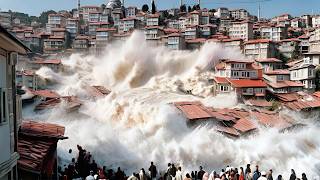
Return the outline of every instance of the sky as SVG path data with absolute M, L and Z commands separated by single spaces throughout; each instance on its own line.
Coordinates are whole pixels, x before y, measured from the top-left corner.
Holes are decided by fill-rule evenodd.
M 259 2 L 261 6 L 261 13 L 262 17 L 268 18 L 276 16 L 281 14 L 288 13 L 294 16 L 299 16 L 303 14 L 320 14 L 320 0 L 201 0 L 202 7 L 211 8 L 226 7 L 231 8 L 244 8 L 248 10 L 250 14 L 257 15 Z M 22 12 L 26 13 L 30 15 L 34 15 L 39 16 L 42 11 L 49 10 L 51 9 L 56 11 L 59 10 L 70 10 L 77 7 L 77 0 L 0 0 L 0 10 L 5 11 L 9 10 Z M 155 0 L 157 5 L 157 9 L 165 9 L 177 7 L 179 6 L 180 0 Z M 151 0 L 125 0 L 126 6 L 136 6 L 140 8 L 144 4 L 150 4 Z M 107 0 L 81 0 L 81 5 L 99 5 L 103 3 L 107 4 Z M 183 0 L 188 5 L 196 4 L 197 0 Z

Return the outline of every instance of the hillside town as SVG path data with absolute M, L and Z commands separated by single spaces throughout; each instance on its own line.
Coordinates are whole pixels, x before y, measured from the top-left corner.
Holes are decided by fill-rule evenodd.
M 257 133 L 260 126 L 275 128 L 282 132 L 307 125 L 280 111 L 284 109 L 302 113 L 305 117 L 320 109 L 320 15 L 310 14 L 294 17 L 289 14 L 282 14 L 269 19 L 261 16 L 259 11 L 257 17 L 244 9 L 231 9 L 224 7 L 209 9 L 203 8 L 200 0 L 192 6 L 188 6 L 181 0 L 178 8 L 159 10 L 155 1 L 140 7 L 127 7 L 124 0 L 111 0 L 101 5 L 90 4 L 85 6 L 79 1 L 73 10 L 50 11 L 46 14 L 44 23 L 35 18 L 27 21 L 11 11 L 0 11 L 0 96 L 1 103 L 0 114 L 0 137 L 6 137 L 5 141 L 0 138 L 0 179 L 74 179 L 76 168 L 80 179 L 97 174 L 103 179 L 171 179 L 179 173 L 187 179 L 205 179 L 204 173 L 198 178 L 196 173 L 184 174 L 171 163 L 168 167 L 167 175 L 173 173 L 172 177 L 156 176 L 146 177 L 144 170 L 129 177 L 119 170 L 120 175 L 106 170 L 103 164 L 98 165 L 82 147 L 78 145 L 79 155 L 69 160 L 71 164 L 66 166 L 58 163 L 59 157 L 57 151 L 58 142 L 68 139 L 65 135 L 65 126 L 26 119 L 22 116 L 22 109 L 32 104 L 34 113 L 48 110 L 62 105 L 68 113 L 76 112 L 88 99 L 94 101 L 106 97 L 111 93 L 111 89 L 102 85 L 90 85 L 83 89 L 86 97 L 65 96 L 52 89 L 52 81 L 41 77 L 37 72 L 42 68 L 49 68 L 56 73 L 65 73 L 69 70 L 63 63 L 63 59 L 73 54 L 102 56 L 108 45 L 128 40 L 134 31 L 144 32 L 146 42 L 152 47 L 163 47 L 170 51 L 193 51 L 201 49 L 205 43 L 213 43 L 232 52 L 241 52 L 241 57 L 234 59 L 220 59 L 209 70 L 215 75 L 205 80 L 211 85 L 211 96 L 235 94 L 237 101 L 246 108 L 211 108 L 199 101 L 182 101 L 169 103 L 187 120 L 188 126 L 194 127 L 204 122 L 213 122 L 216 131 L 234 140 Z M 236 180 L 252 179 L 257 180 L 271 180 L 269 170 L 260 172 L 258 164 L 256 170 L 259 176 L 252 177 L 255 171 L 246 172 L 229 167 L 221 172 L 206 172 L 207 179 Z M 192 89 L 187 89 L 182 92 L 192 96 Z M 85 170 L 81 169 L 81 163 L 86 165 Z M 301 179 L 307 180 L 305 173 Z M 296 176 L 293 170 L 294 178 L 289 180 L 295 180 Z

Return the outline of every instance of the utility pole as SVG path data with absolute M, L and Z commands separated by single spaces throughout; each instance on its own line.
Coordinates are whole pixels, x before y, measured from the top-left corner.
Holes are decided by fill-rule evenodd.
M 258 21 L 260 21 L 261 15 L 261 7 L 259 2 L 258 13 Z

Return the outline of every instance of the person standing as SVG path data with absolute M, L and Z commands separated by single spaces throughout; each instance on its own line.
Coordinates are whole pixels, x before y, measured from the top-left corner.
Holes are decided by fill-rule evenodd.
M 307 177 L 305 173 L 302 173 L 302 180 L 308 180 Z
M 247 164 L 247 166 L 245 170 L 245 174 L 244 172 L 245 176 L 245 180 L 248 180 L 247 177 L 248 179 L 251 172 L 250 164 Z
M 157 169 L 155 165 L 154 165 L 152 161 L 151 164 L 149 168 L 150 174 L 152 180 L 155 180 L 157 175 Z
M 175 180 L 183 180 L 183 177 L 181 167 L 178 167 L 178 169 L 176 173 Z
M 244 170 L 243 172 L 243 167 L 240 167 L 239 178 L 239 180 L 244 180 L 245 179 Z
M 273 173 L 272 169 L 270 169 L 268 175 L 267 176 L 267 180 L 273 180 L 273 176 L 272 173 Z
M 291 173 L 290 178 L 289 180 L 296 180 L 296 174 L 294 170 L 295 169 L 291 169 Z
M 261 175 L 260 170 L 259 172 L 259 167 L 260 166 L 256 165 L 256 169 L 253 174 L 253 180 L 258 180 Z
M 203 176 L 205 172 L 206 171 L 204 171 L 202 166 L 199 167 L 200 171 L 198 173 L 197 178 L 198 180 L 202 180 Z

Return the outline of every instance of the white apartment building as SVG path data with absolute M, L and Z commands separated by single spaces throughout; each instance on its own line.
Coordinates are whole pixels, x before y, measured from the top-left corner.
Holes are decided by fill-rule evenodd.
M 246 57 L 253 59 L 260 59 L 273 58 L 277 56 L 277 51 L 276 44 L 270 40 L 266 39 L 258 39 L 256 40 L 251 40 L 244 43 L 244 53 Z
M 221 60 L 220 63 L 215 66 L 215 76 L 218 77 L 224 77 L 234 79 L 261 79 L 262 77 L 262 68 L 259 68 L 261 67 L 255 65 L 253 61 L 237 60 L 232 60 L 228 59 L 226 60 Z
M 315 68 L 317 67 L 312 64 L 308 63 L 303 63 L 297 66 L 293 67 L 289 69 L 290 73 L 290 80 L 293 81 L 297 81 L 301 82 L 304 86 L 304 89 L 311 91 L 313 91 L 315 88 L 315 79 L 316 75 L 315 74 Z
M 99 12 L 89 12 L 89 22 L 99 22 L 101 17 L 101 13 Z
M 0 107 L 0 145 L 1 149 L 0 158 L 0 180 L 14 180 L 18 179 L 17 168 L 17 161 L 19 157 L 17 150 L 17 140 L 18 130 L 21 123 L 21 102 L 20 97 L 16 94 L 15 71 L 15 65 L 16 65 L 18 56 L 17 53 L 21 54 L 25 54 L 30 50 L 12 35 L 8 32 L 0 25 L 0 100 L 1 98 Z
M 243 19 L 241 20 L 248 19 L 249 15 L 248 11 L 244 9 L 233 9 L 235 10 L 230 10 L 231 19 L 232 18 L 236 20 Z
M 198 11 L 194 11 L 192 12 L 191 12 L 188 18 L 188 25 L 200 25 L 200 12 Z
M 125 10 L 126 17 L 135 17 L 138 11 L 137 7 L 127 7 Z
M 260 26 L 261 38 L 264 39 L 268 39 L 274 41 L 279 41 L 283 39 L 286 39 L 287 35 L 287 28 L 283 26 L 262 26 L 261 28 Z
M 318 14 L 317 16 L 313 16 L 312 19 L 312 27 L 316 28 L 314 27 L 320 27 L 320 17 Z
M 198 26 L 186 26 L 184 33 L 185 38 L 186 40 L 193 39 L 197 39 L 199 36 L 199 30 Z
M 309 52 L 320 52 L 320 26 L 316 28 L 312 33 L 309 39 Z
M 70 33 L 71 38 L 75 38 L 79 32 L 79 28 L 80 28 L 79 24 L 79 20 L 74 18 L 68 18 L 66 21 L 66 31 Z
M 8 12 L 0 12 L 0 25 L 6 28 L 10 28 L 12 24 L 11 19 L 11 14 Z
M 173 34 L 169 34 L 168 37 L 166 46 L 170 49 L 173 50 L 184 50 L 186 47 L 185 38 L 179 33 L 171 33 Z
M 230 10 L 229 12 L 228 8 L 221 7 L 219 8 L 218 8 L 216 12 L 214 14 L 215 17 L 223 19 L 229 19 L 230 17 Z
M 243 39 L 247 41 L 248 40 L 253 39 L 253 23 L 248 21 L 244 21 L 240 22 L 235 22 L 231 23 L 231 25 L 229 29 L 229 34 L 230 38 L 239 38 Z
M 82 15 L 83 19 L 85 22 L 89 22 L 90 21 L 89 18 L 89 14 L 93 12 L 99 12 L 100 8 L 99 6 L 82 6 L 80 9 L 80 15 Z
M 158 26 L 148 26 L 150 27 L 146 26 L 144 31 L 146 40 L 159 40 L 162 35 L 164 35 L 164 33 L 163 29 Z
M 52 26 L 51 27 L 59 28 L 60 27 L 64 27 L 66 23 L 66 19 L 64 15 L 60 14 L 49 14 L 48 17 L 48 24 Z
M 160 15 L 158 14 L 151 14 L 147 16 L 146 22 L 146 26 L 159 26 Z
M 122 33 L 125 32 L 127 32 L 132 31 L 132 30 L 140 27 L 139 21 L 135 18 L 131 17 L 129 18 L 124 18 L 120 20 L 119 24 L 118 31 Z

